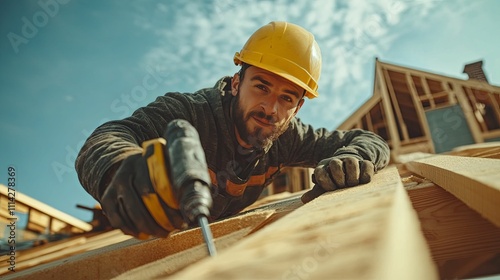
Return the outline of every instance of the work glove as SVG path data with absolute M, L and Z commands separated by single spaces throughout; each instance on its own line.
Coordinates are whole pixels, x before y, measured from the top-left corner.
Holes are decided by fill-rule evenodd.
M 346 156 L 342 157 L 333 157 L 322 160 L 315 169 L 312 177 L 314 185 L 312 189 L 304 194 L 301 198 L 303 203 L 307 203 L 327 191 L 333 191 L 339 189 L 356 186 L 361 184 L 365 184 L 370 182 L 375 172 L 373 163 L 368 160 L 359 160 L 358 158 L 351 156 Z
M 156 149 L 163 148 L 156 143 L 158 145 L 151 145 L 145 149 L 143 154 L 137 154 L 127 157 L 121 164 L 101 198 L 100 202 L 104 213 L 114 228 L 119 228 L 126 234 L 132 235 L 140 239 L 145 239 L 150 236 L 165 237 L 171 232 L 176 229 L 180 229 L 186 226 L 179 210 L 174 205 L 168 206 L 166 195 L 172 195 L 172 190 L 161 191 L 163 198 L 158 194 L 157 190 L 156 181 L 154 186 L 150 177 L 156 172 L 166 172 L 165 163 L 150 162 L 148 167 L 148 161 Z

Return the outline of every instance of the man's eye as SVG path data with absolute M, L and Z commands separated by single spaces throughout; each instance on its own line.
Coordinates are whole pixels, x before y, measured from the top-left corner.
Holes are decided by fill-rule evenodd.
M 286 101 L 291 103 L 293 101 L 291 97 L 290 99 L 290 97 L 285 95 L 286 96 L 282 96 L 282 99 Z
M 256 85 L 257 88 L 264 91 L 267 91 L 267 87 L 263 85 L 259 84 L 260 85 Z

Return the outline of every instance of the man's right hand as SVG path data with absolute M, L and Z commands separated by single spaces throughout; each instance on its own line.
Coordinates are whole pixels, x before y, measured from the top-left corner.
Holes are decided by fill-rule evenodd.
M 126 234 L 132 235 L 140 239 L 144 239 L 150 236 L 165 237 L 173 230 L 182 228 L 184 224 L 180 211 L 169 207 L 160 197 L 156 192 L 151 181 L 145 156 L 140 154 L 130 156 L 124 160 L 116 172 L 110 184 L 109 184 L 100 201 L 103 211 L 114 228 L 119 228 Z

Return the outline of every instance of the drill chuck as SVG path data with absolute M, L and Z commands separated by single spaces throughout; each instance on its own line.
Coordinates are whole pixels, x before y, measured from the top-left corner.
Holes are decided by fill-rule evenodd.
M 210 217 L 210 212 L 209 208 L 212 204 L 212 200 L 210 192 L 208 187 L 199 181 L 195 181 L 194 183 L 188 186 L 183 187 L 181 192 L 181 196 L 179 200 L 181 207 L 181 212 L 185 218 L 191 222 L 197 222 L 197 219 L 200 215 L 206 217 Z

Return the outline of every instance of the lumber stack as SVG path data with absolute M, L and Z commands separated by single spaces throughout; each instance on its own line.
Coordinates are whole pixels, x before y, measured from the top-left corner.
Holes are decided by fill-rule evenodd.
M 411 162 L 407 164 L 409 170 L 424 177 L 428 178 L 452 194 L 496 225 L 500 227 L 500 160 L 487 158 L 464 157 L 456 156 L 438 155 Z
M 418 213 L 423 231 L 431 250 L 433 258 L 438 267 L 440 278 L 447 279 L 467 278 L 500 274 L 500 162 L 498 158 L 498 146 L 490 149 L 474 148 L 467 150 L 462 150 L 451 154 L 483 156 L 488 158 L 481 158 L 466 156 L 444 155 L 433 155 L 407 163 L 406 167 L 414 173 L 430 180 L 434 183 L 407 190 Z

